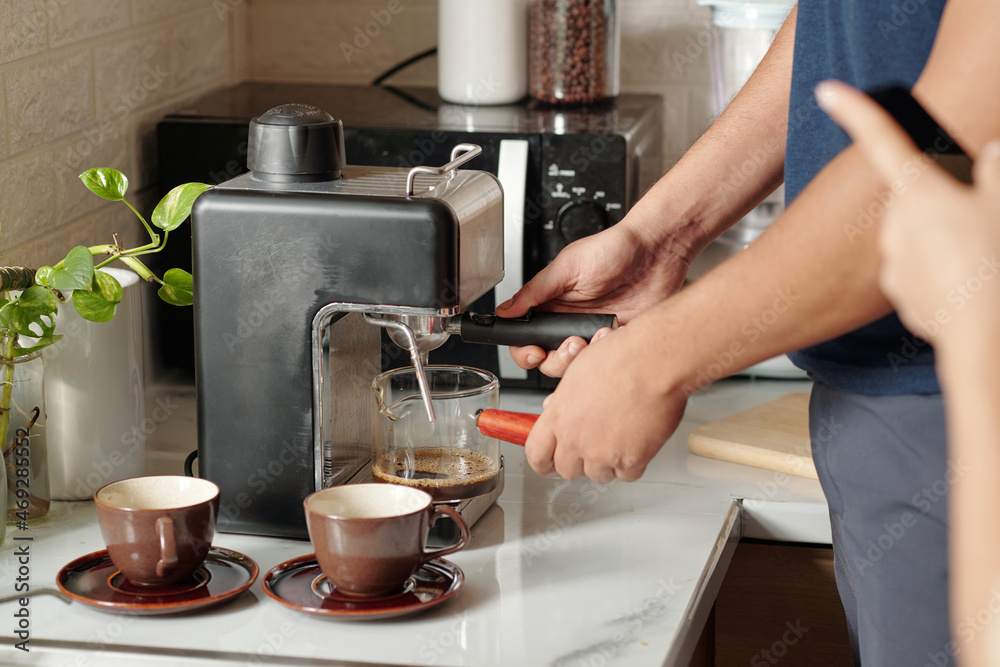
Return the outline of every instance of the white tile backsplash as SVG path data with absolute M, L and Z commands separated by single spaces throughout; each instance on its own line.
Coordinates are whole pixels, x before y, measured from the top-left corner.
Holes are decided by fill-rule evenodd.
M 40 61 L 8 71 L 4 76 L 10 139 L 10 153 L 15 154 L 81 129 L 95 120 L 91 53 L 87 50 L 80 50 L 62 56 Z
M 70 2 L 48 2 L 46 6 L 48 21 L 49 47 L 53 48 L 74 43 L 128 27 L 130 20 L 130 0 L 74 0 Z
M 199 87 L 211 81 L 225 77 L 228 73 L 230 64 L 229 33 L 228 22 L 219 20 L 215 14 L 203 14 L 176 24 L 172 27 L 168 36 L 168 42 L 172 55 L 172 68 L 173 90 L 180 92 Z
M 214 15 L 218 15 L 219 6 L 234 6 L 247 0 L 131 0 L 131 7 L 133 24 L 138 25 L 146 24 L 167 19 L 171 19 L 199 12 L 210 13 Z
M 260 80 L 285 80 L 342 83 L 367 83 L 393 65 L 436 44 L 436 10 L 421 3 L 398 0 L 392 6 L 396 13 L 389 12 L 388 3 L 345 4 L 322 2 L 276 4 L 272 3 L 254 4 L 250 15 L 251 77 Z
M 43 51 L 47 48 L 47 19 L 44 0 L 6 0 L 0 3 L 0 55 L 0 65 Z
M 8 151 L 7 125 L 6 118 L 6 110 L 5 105 L 0 104 L 0 160 L 6 158 Z M 0 85 L 0 90 L 2 90 L 2 85 Z
M 682 21 L 677 14 L 651 13 L 643 15 L 628 14 L 623 22 L 622 49 L 622 77 L 624 81 L 633 82 L 660 83 L 671 81 L 690 83 L 708 82 L 711 76 L 711 64 L 710 49 L 712 31 L 709 24 L 702 25 Z
M 250 34 L 249 11 L 246 3 L 241 0 L 223 0 L 224 4 L 219 14 L 229 27 L 230 41 L 231 67 L 233 76 L 241 80 L 249 78 L 251 53 L 250 48 Z M 228 3 L 235 5 L 230 8 Z
M 20 157 L 4 161 L 0 166 L 0 230 L 6 242 L 0 243 L 2 249 L 10 248 L 9 239 L 29 238 L 42 233 L 52 225 L 54 216 L 55 184 L 53 176 L 53 156 L 50 150 L 27 157 Z
M 96 104 L 98 116 L 103 119 L 111 118 L 116 123 L 124 122 L 135 110 L 164 100 L 178 84 L 178 72 L 171 56 L 171 28 L 161 28 L 124 39 L 118 40 L 94 48 L 93 52 L 96 82 Z

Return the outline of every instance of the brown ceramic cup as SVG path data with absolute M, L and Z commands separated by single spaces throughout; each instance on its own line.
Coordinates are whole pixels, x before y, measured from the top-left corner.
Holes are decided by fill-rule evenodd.
M 164 585 L 177 583 L 193 575 L 207 557 L 214 534 L 219 506 L 219 487 L 210 481 L 192 477 L 167 475 L 139 477 L 113 482 L 102 487 L 94 495 L 99 524 L 111 561 L 131 583 L 142 585 Z
M 370 483 L 342 485 L 321 490 L 309 495 L 304 502 L 308 531 L 320 568 L 339 593 L 358 596 L 384 595 L 402 589 L 408 578 L 428 561 L 460 550 L 468 543 L 469 534 L 468 528 L 456 510 L 446 505 L 434 505 L 431 495 L 419 489 L 391 484 Z M 454 519 L 461 531 L 461 538 L 455 545 L 438 549 L 426 550 L 425 545 L 430 528 L 438 517 L 444 515 Z

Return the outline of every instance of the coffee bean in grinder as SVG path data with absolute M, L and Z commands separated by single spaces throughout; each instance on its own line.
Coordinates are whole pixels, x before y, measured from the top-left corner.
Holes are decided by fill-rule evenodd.
M 609 100 L 617 96 L 619 92 L 621 1 L 617 0 L 532 0 L 530 7 L 529 68 L 529 93 L 537 101 L 555 105 L 570 105 L 591 104 Z

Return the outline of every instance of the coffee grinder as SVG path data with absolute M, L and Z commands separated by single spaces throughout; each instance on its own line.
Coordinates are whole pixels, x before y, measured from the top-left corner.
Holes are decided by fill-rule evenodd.
M 496 344 L 556 344 L 572 334 L 591 336 L 598 328 L 612 324 L 613 316 L 507 321 L 462 312 L 503 278 L 503 209 L 500 183 L 487 172 L 456 170 L 480 151 L 478 145 L 456 145 L 448 165 L 401 168 L 346 166 L 342 123 L 317 107 L 286 103 L 250 121 L 248 172 L 213 188 L 199 197 L 192 212 L 199 474 L 221 486 L 220 531 L 307 538 L 302 502 L 309 493 L 329 486 L 362 480 L 371 474 L 371 380 L 382 371 L 381 327 L 388 328 L 393 340 L 408 350 L 419 377 L 428 352 L 454 334 Z M 458 503 L 469 526 L 497 499 L 503 477 L 491 493 Z M 429 420 L 435 419 L 426 389 L 421 385 Z

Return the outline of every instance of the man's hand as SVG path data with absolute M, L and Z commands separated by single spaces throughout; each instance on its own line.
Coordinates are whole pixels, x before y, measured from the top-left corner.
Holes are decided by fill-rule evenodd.
M 883 218 L 878 244 L 883 261 L 879 275 L 880 288 L 895 304 L 902 320 L 917 336 L 939 343 L 969 331 L 971 327 L 1000 321 L 1000 179 L 1000 143 L 984 150 L 975 165 L 975 186 L 960 183 L 920 151 L 886 111 L 860 91 L 834 80 L 817 87 L 817 101 L 848 133 L 887 183 L 906 183 Z M 912 173 L 918 168 L 921 174 L 914 180 Z
M 687 398 L 682 393 L 664 394 L 662 371 L 649 364 L 647 351 L 651 341 L 642 339 L 646 328 L 638 322 L 596 342 L 581 352 L 554 393 L 546 399 L 544 411 L 532 429 L 525 447 L 528 462 L 535 471 L 544 475 L 555 473 L 568 480 L 585 476 L 600 483 L 608 483 L 617 478 L 626 481 L 637 480 L 655 455 L 674 431 L 682 418 Z M 600 406 L 600 417 L 595 417 L 595 404 Z
M 497 307 L 497 313 L 503 317 L 519 317 L 535 306 L 542 310 L 574 312 L 599 312 L 616 314 L 623 325 L 649 307 L 667 297 L 682 285 L 688 266 L 688 258 L 672 251 L 661 251 L 632 231 L 626 221 L 598 234 L 576 241 L 568 246 L 545 268 L 504 304 Z M 553 377 L 562 377 L 570 362 L 588 345 L 582 338 L 572 337 L 564 342 L 557 351 L 549 351 L 533 346 L 510 349 L 513 357 L 522 368 L 536 368 Z M 594 340 L 603 338 L 610 330 L 600 331 Z

